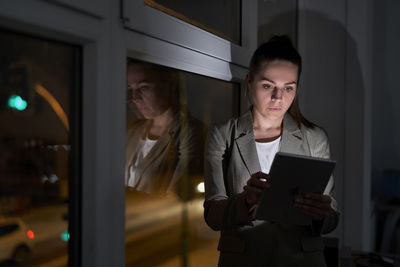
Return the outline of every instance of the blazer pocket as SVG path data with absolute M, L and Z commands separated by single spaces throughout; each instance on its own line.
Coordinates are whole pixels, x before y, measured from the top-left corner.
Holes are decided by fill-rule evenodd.
M 221 235 L 218 246 L 218 250 L 222 252 L 232 252 L 239 253 L 244 252 L 245 248 L 245 241 L 240 238 L 236 236 L 228 235 Z
M 303 251 L 310 252 L 317 251 L 321 251 L 324 249 L 324 245 L 321 237 L 313 237 L 309 236 L 311 237 L 303 237 L 301 240 Z

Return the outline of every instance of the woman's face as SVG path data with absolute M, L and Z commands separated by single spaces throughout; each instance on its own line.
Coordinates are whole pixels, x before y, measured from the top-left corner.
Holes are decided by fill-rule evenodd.
M 128 67 L 127 75 L 128 89 L 128 101 L 132 101 L 143 116 L 147 119 L 152 119 L 164 113 L 171 105 L 170 100 L 171 96 L 169 96 L 171 91 L 170 88 L 165 88 L 168 84 L 163 83 L 161 78 L 151 68 L 137 64 L 133 64 Z
M 249 76 L 247 77 L 248 87 L 252 94 L 254 108 L 257 113 L 268 119 L 282 119 L 294 100 L 296 94 L 298 78 L 298 66 L 288 61 L 282 60 L 273 60 L 275 61 L 265 62 L 260 69 L 252 78 Z

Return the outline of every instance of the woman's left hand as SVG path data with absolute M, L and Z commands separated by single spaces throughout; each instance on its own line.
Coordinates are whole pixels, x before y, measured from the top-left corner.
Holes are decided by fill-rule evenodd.
M 299 197 L 295 199 L 294 206 L 300 210 L 304 214 L 310 216 L 314 220 L 322 220 L 329 215 L 332 209 L 330 204 L 332 200 L 330 196 L 317 193 L 306 193 L 303 197 Z

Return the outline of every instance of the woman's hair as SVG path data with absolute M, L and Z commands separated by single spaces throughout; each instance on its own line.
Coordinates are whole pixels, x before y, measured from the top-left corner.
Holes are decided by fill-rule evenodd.
M 253 55 L 250 62 L 249 69 L 249 78 L 253 79 L 255 74 L 263 67 L 264 63 L 269 62 L 276 60 L 282 60 L 287 61 L 292 63 L 298 67 L 298 79 L 297 84 L 299 83 L 302 66 L 302 60 L 300 55 L 292 43 L 288 36 L 283 35 L 281 36 L 274 36 L 265 43 L 261 44 L 256 50 Z M 309 128 L 313 128 L 314 124 L 305 119 L 303 115 L 301 114 L 298 101 L 298 95 L 296 91 L 296 95 L 288 111 L 290 115 L 294 118 L 299 128 L 300 128 L 302 124 Z

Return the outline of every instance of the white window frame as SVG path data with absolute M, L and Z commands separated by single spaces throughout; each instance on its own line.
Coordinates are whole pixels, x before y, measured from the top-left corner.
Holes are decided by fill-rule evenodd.
M 122 0 L 122 15 L 124 26 L 128 29 L 139 32 L 176 45 L 214 57 L 221 60 L 242 66 L 247 67 L 249 59 L 257 44 L 257 1 L 253 0 L 243 0 L 241 12 L 241 45 L 238 45 L 172 16 L 146 5 L 143 0 Z

